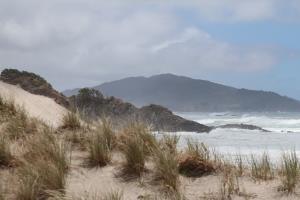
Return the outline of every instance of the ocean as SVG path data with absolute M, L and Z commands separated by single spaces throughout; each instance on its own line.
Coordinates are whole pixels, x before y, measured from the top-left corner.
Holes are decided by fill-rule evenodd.
M 280 112 L 272 113 L 235 113 L 227 112 L 225 113 L 175 113 L 187 119 L 190 119 L 209 126 L 216 126 L 228 124 L 248 124 L 255 125 L 270 131 L 271 132 L 266 132 L 255 130 L 246 130 L 233 128 L 229 129 L 219 128 L 213 130 L 209 133 L 195 133 L 181 132 L 175 133 L 181 136 L 179 146 L 181 147 L 185 146 L 186 140 L 187 138 L 204 143 L 215 149 L 219 153 L 230 155 L 243 154 L 241 155 L 260 154 L 267 151 L 273 159 L 278 159 L 284 151 L 295 150 L 300 156 L 300 113 L 284 113 Z

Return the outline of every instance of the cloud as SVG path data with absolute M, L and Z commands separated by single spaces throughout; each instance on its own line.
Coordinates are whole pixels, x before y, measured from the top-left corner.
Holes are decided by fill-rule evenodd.
M 13 1 L 1 1 L 0 6 L 0 67 L 15 67 L 37 72 L 46 77 L 53 82 L 56 87 L 63 88 L 73 87 L 88 84 L 94 84 L 120 76 L 162 73 L 160 72 L 185 73 L 189 71 L 216 71 L 220 70 L 249 71 L 257 71 L 267 69 L 277 62 L 276 53 L 272 49 L 261 46 L 242 46 L 218 40 L 204 30 L 185 21 L 174 10 L 174 6 L 182 7 L 180 1 L 172 7 L 160 2 L 144 3 L 125 3 L 114 1 L 53 0 L 49 1 L 29 0 L 25 2 Z M 200 0 L 196 2 L 188 2 L 183 6 L 198 8 L 204 17 L 217 20 L 226 16 L 231 20 L 254 20 L 270 18 L 276 14 L 275 0 L 253 0 L 249 1 L 227 0 L 222 3 L 215 0 L 208 1 Z

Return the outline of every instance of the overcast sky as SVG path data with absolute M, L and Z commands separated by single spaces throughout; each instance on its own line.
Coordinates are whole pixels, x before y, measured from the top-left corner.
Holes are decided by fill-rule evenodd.
M 270 90 L 299 99 L 300 93 L 300 0 L 189 0 L 182 1 L 171 0 L 151 1 L 135 0 L 31 0 L 0 0 L 0 69 L 9 68 L 16 68 L 38 73 L 50 81 L 55 88 L 62 90 L 77 87 L 92 86 L 100 83 L 125 77 L 143 75 L 147 76 L 160 73 L 173 73 L 201 79 L 205 79 L 241 88 Z

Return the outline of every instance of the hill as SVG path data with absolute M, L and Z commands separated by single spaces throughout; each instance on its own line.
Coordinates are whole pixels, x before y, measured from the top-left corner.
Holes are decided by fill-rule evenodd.
M 131 104 L 114 97 L 106 97 L 97 90 L 93 89 L 84 88 L 80 90 L 79 89 L 79 93 L 70 97 L 71 104 L 80 111 L 85 114 L 85 116 L 91 119 L 95 119 L 99 118 L 103 116 L 110 117 L 116 124 L 120 125 L 124 122 L 125 123 L 132 120 L 138 120 L 143 122 L 149 125 L 153 131 L 164 131 L 175 132 L 179 131 L 196 132 L 209 132 L 212 128 L 198 123 L 190 120 L 187 120 L 181 117 L 174 114 L 168 109 L 161 106 L 152 104 L 141 108 L 138 108 Z
M 300 111 L 300 102 L 296 100 L 271 92 L 242 89 L 240 89 L 215 83 L 208 81 L 196 79 L 170 74 L 162 74 L 149 77 L 132 77 L 105 83 L 95 87 L 94 88 L 103 92 L 104 95 L 113 96 L 120 98 L 137 106 L 142 106 L 150 104 L 158 104 L 166 107 L 174 111 L 189 111 L 212 112 L 234 111 L 243 112 L 275 112 L 280 111 L 287 112 Z M 75 93 L 79 90 L 74 90 L 72 91 L 68 91 L 67 94 Z

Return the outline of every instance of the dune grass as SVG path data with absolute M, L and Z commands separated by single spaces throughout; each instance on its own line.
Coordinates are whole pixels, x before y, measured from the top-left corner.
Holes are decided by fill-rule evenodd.
M 109 120 L 105 118 L 101 119 L 101 123 L 97 125 L 96 129 L 89 137 L 87 147 L 88 145 L 88 162 L 89 166 L 93 167 L 97 166 L 102 167 L 108 164 L 111 160 L 111 153 L 114 148 L 116 145 L 116 136 L 113 130 L 112 124 L 111 124 Z
M 169 188 L 175 191 L 178 191 L 179 187 L 179 181 L 178 162 L 175 156 L 168 151 L 156 150 L 155 149 L 154 156 L 154 162 L 155 166 L 154 170 L 156 179 L 161 181 L 163 185 L 165 188 Z
M 7 100 L 3 99 L 0 95 L 0 123 L 2 122 L 6 122 L 4 129 L 5 134 L 9 136 L 10 139 L 17 139 L 22 138 L 28 134 L 32 134 L 37 132 L 37 120 L 34 119 L 29 117 L 24 108 L 19 106 L 15 104 L 14 100 Z
M 10 149 L 10 143 L 6 137 L 2 135 L 0 137 L 0 167 L 3 166 L 7 167 L 11 165 L 11 161 L 13 160 L 13 156 Z
M 81 128 L 81 124 L 79 114 L 76 112 L 73 111 L 69 112 L 65 115 L 64 116 L 62 120 L 62 124 L 61 128 L 63 129 L 72 130 L 77 130 Z
M 165 189 L 166 188 L 172 194 L 178 193 L 179 195 L 179 178 L 178 163 L 177 144 L 179 139 L 178 136 L 174 135 L 172 136 L 166 136 L 161 139 L 160 143 L 161 145 L 153 150 L 152 153 L 154 163 L 154 167 L 155 179 L 161 182 Z
M 18 112 L 18 108 L 15 104 L 13 100 L 7 100 L 2 97 L 1 95 L 0 98 L 0 122 L 4 122 L 5 121 L 11 117 L 16 115 Z
M 176 155 L 178 153 L 177 150 L 177 146 L 180 139 L 180 136 L 179 136 L 175 134 L 173 135 L 169 134 L 165 134 L 160 141 L 161 142 L 159 142 L 162 149 L 163 150 L 168 151 L 172 154 Z
M 266 152 L 264 152 L 261 156 L 257 158 L 257 156 L 251 155 L 250 168 L 251 166 L 251 175 L 254 179 L 263 180 L 270 180 L 274 178 L 274 167 L 272 163 L 271 162 L 269 154 Z
M 141 123 L 136 122 L 132 122 L 126 127 L 125 127 L 118 140 L 119 142 L 119 148 L 123 154 L 125 158 L 125 162 L 123 164 L 122 168 L 123 174 L 129 176 L 127 177 L 134 176 L 141 176 L 145 169 L 145 163 L 147 159 L 150 155 L 153 150 L 158 147 L 157 142 L 155 137 L 150 131 L 147 126 Z
M 104 137 L 107 145 L 110 150 L 113 150 L 115 148 L 116 144 L 116 135 L 114 131 L 113 130 L 113 126 L 111 122 L 108 118 L 102 118 L 99 126 L 98 127 L 103 134 Z
M 6 132 L 10 139 L 16 140 L 22 138 L 23 138 L 30 134 L 34 134 L 37 132 L 38 126 L 38 122 L 36 119 L 30 118 L 28 116 L 24 109 L 19 109 L 18 113 L 8 120 L 8 122 L 5 128 L 5 132 Z
M 244 160 L 241 154 L 237 154 L 235 157 L 235 162 L 237 173 L 238 176 L 242 176 L 244 173 L 245 169 L 245 165 Z
M 281 185 L 279 188 L 280 191 L 283 191 L 289 193 L 293 193 L 295 190 L 296 186 L 299 181 L 300 165 L 299 160 L 297 156 L 295 151 L 292 151 L 288 153 L 283 153 L 282 158 L 282 165 L 280 170 L 281 180 Z
M 48 198 L 47 191 L 50 190 L 63 191 L 65 187 L 66 179 L 66 175 L 68 171 L 69 167 L 69 159 L 67 155 L 67 145 L 62 141 L 58 139 L 50 129 L 47 129 L 31 138 L 27 142 L 26 146 L 27 148 L 27 152 L 24 156 L 23 165 L 17 169 L 17 175 L 19 185 L 16 196 L 16 200 L 32 200 L 39 199 L 43 200 Z
M 97 166 L 102 167 L 107 165 L 111 160 L 111 150 L 105 136 L 102 132 L 98 131 L 94 131 L 96 132 L 91 133 L 89 138 L 88 141 L 88 155 L 87 162 L 90 167 L 95 167 Z
M 236 175 L 234 168 L 231 168 L 233 167 L 229 165 L 224 167 L 222 174 L 220 189 L 219 194 L 219 199 L 222 200 L 228 200 L 233 198 L 231 197 L 235 194 L 239 194 L 240 190 L 239 181 L 237 176 Z
M 60 192 L 54 191 L 49 191 L 48 194 L 49 198 L 46 200 L 123 200 L 123 193 L 118 190 L 113 190 L 104 194 L 101 194 L 93 192 L 87 192 L 82 196 L 68 196 Z

